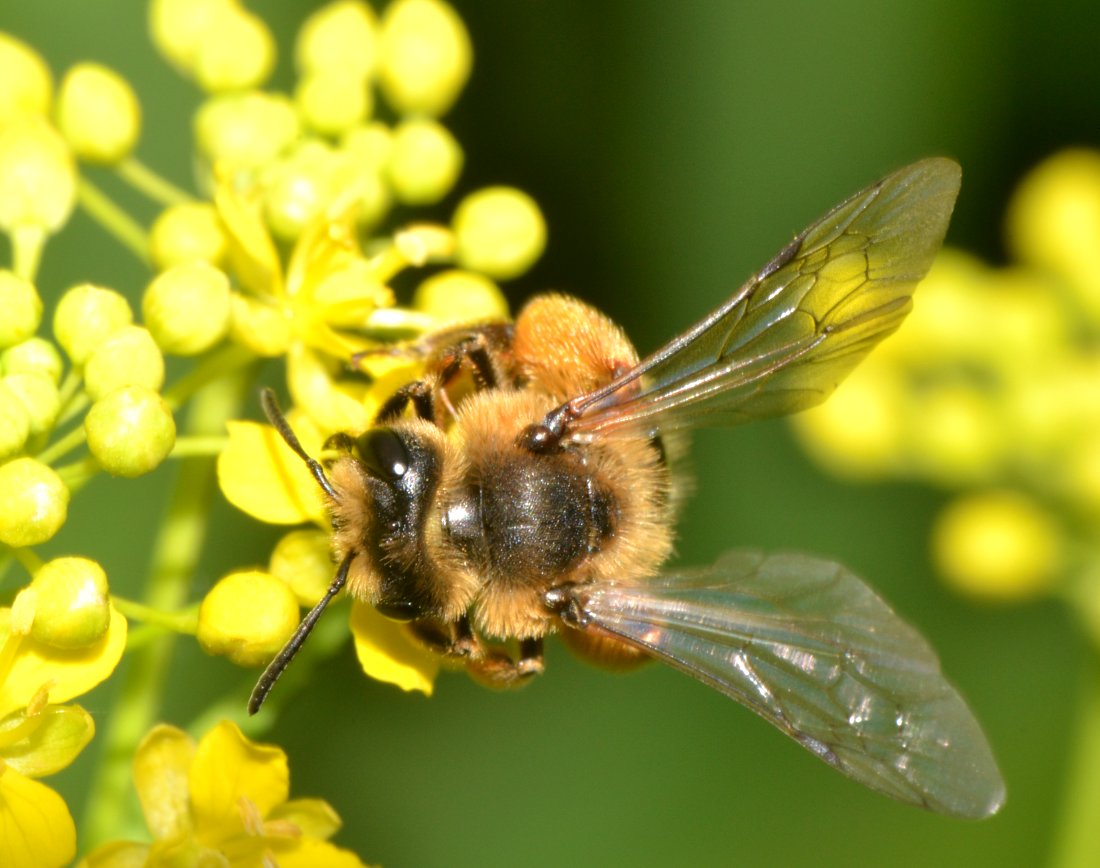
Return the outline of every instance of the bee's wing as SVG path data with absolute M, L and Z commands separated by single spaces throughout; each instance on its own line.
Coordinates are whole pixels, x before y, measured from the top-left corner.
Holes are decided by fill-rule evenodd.
M 619 430 L 656 432 L 692 426 L 727 424 L 799 411 L 822 401 L 875 344 L 896 329 L 911 307 L 911 292 L 925 275 L 942 242 L 959 189 L 961 170 L 954 161 L 935 157 L 905 167 L 847 200 L 808 228 L 713 313 L 608 386 L 571 400 L 565 408 L 565 430 L 574 440 Z
M 548 600 L 568 627 L 621 639 L 742 703 L 837 769 L 873 789 L 938 813 L 981 819 L 997 811 L 1004 800 L 1004 785 L 986 738 L 964 701 L 942 674 L 935 654 L 918 632 L 899 618 L 867 585 L 838 564 L 800 555 L 730 552 L 709 568 L 660 577 L 637 586 L 603 583 L 569 586 L 549 592 Z

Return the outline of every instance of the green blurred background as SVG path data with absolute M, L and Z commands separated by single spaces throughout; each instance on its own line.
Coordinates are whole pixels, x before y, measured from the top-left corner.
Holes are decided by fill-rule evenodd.
M 866 578 L 927 634 L 987 729 L 1007 779 L 1010 800 L 1001 815 L 982 823 L 955 822 L 896 804 L 851 783 L 718 694 L 658 666 L 624 677 L 586 668 L 552 644 L 546 676 L 524 691 L 498 696 L 457 675 L 442 677 L 431 700 L 364 680 L 348 647 L 297 693 L 268 737 L 289 751 L 293 794 L 326 797 L 345 819 L 338 840 L 368 860 L 392 866 L 509 865 L 1029 865 L 1045 863 L 1060 828 L 1077 696 L 1083 679 L 1096 676 L 1085 641 L 1059 604 L 981 609 L 943 589 L 929 567 L 925 537 L 941 494 L 906 485 L 845 486 L 819 474 L 794 446 L 782 421 L 698 435 L 693 457 L 701 482 L 681 524 L 680 561 L 706 563 L 733 545 L 805 550 L 842 560 Z M 543 263 L 509 290 L 513 303 L 545 287 L 568 290 L 596 303 L 625 326 L 643 353 L 709 310 L 813 217 L 884 172 L 927 154 L 951 154 L 964 166 L 964 186 L 949 241 L 997 261 L 1003 208 L 1014 181 L 1042 157 L 1067 144 L 1098 144 L 1100 6 L 1085 1 L 1038 4 L 967 0 L 928 2 L 659 2 L 655 0 L 472 0 L 456 3 L 475 40 L 475 73 L 449 121 L 467 151 L 463 188 L 499 181 L 519 185 L 540 200 L 552 237 Z M 48 1 L 0 6 L 0 27 L 38 46 L 58 73 L 78 59 L 107 61 L 135 82 L 143 99 L 146 125 L 139 156 L 182 184 L 190 181 L 190 115 L 198 94 L 158 61 L 144 35 L 144 5 L 136 0 Z M 98 479 L 74 504 L 71 523 L 46 553 L 85 553 L 102 560 L 119 591 L 136 593 L 172 470 L 135 482 Z M 82 217 L 48 248 L 40 287 L 49 301 L 76 279 L 106 282 L 137 298 L 148 276 Z M 183 642 L 173 669 L 165 719 L 183 726 L 242 674 Z M 231 567 L 265 560 L 274 535 L 218 504 L 194 596 Z M 280 86 L 293 80 L 286 50 L 296 25 L 319 3 L 280 1 L 253 5 L 281 35 Z M 55 781 L 78 816 L 96 748 Z M 114 694 L 109 684 L 86 701 L 102 726 Z

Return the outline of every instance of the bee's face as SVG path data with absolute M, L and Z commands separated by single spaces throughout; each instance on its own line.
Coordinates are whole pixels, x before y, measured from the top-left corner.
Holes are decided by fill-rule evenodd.
M 440 482 L 442 457 L 435 445 L 411 431 L 379 426 L 354 439 L 343 440 L 348 453 L 333 464 L 330 473 L 339 496 L 332 510 L 338 550 L 357 553 L 348 577 L 353 593 L 371 602 L 384 615 L 404 622 L 434 614 L 438 602 L 429 566 L 431 559 L 425 549 L 424 529 Z

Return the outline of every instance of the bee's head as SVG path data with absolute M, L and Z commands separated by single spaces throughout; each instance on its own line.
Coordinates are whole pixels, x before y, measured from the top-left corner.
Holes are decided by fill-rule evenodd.
M 331 464 L 330 473 L 336 494 L 331 505 L 336 553 L 357 553 L 349 574 L 349 589 L 353 595 L 371 603 L 384 615 L 399 620 L 413 620 L 438 613 L 436 571 L 427 547 L 428 521 L 442 474 L 442 453 L 438 428 L 409 422 L 392 427 L 375 427 L 355 438 L 340 436 L 330 443 L 344 453 Z

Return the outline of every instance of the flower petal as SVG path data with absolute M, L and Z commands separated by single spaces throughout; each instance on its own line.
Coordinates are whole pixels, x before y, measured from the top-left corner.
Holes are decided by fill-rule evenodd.
M 64 650 L 51 647 L 24 636 L 20 639 L 10 670 L 0 686 L 0 718 L 26 706 L 43 685 L 49 683 L 49 700 L 54 703 L 60 703 L 87 692 L 109 676 L 119 662 L 125 646 L 127 631 L 127 620 L 112 605 L 108 632 L 98 641 L 84 648 Z M 7 639 L 10 621 L 10 609 L 0 609 L 0 644 Z
M 155 839 L 164 840 L 185 836 L 191 828 L 189 782 L 189 772 L 196 748 L 191 738 L 177 727 L 161 724 L 154 727 L 144 738 L 136 751 L 133 763 L 134 781 L 147 825 Z
M 241 510 L 265 522 L 275 524 L 292 524 L 323 521 L 322 492 L 303 461 L 287 445 L 273 427 L 252 422 L 237 421 L 227 423 L 229 438 L 228 447 L 218 456 L 217 467 L 219 484 L 225 497 Z M 295 429 L 301 441 L 305 432 Z
M 41 777 L 53 774 L 68 766 L 93 737 L 95 729 L 92 717 L 81 706 L 48 706 L 28 720 L 25 710 L 18 712 L 4 719 L 0 726 L 0 755 L 10 768 L 28 777 Z M 28 736 L 8 745 L 3 745 L 5 733 L 14 733 L 28 724 L 33 724 L 34 728 Z
M 417 690 L 431 696 L 435 679 L 440 667 L 440 658 L 421 646 L 410 637 L 404 626 L 379 614 L 371 605 L 355 602 L 353 606 L 350 623 L 358 659 L 365 673 L 372 678 L 395 685 L 406 691 Z
M 294 400 L 322 429 L 329 432 L 342 431 L 359 432 L 365 430 L 370 421 L 370 417 L 359 400 L 337 386 L 333 374 L 319 355 L 301 343 L 292 346 L 287 357 L 287 377 L 289 389 Z
M 219 183 L 215 197 L 216 206 L 229 240 L 229 258 L 235 274 L 243 286 L 256 295 L 282 298 L 284 293 L 279 255 L 258 210 L 235 192 L 229 183 Z
M 325 800 L 304 798 L 289 801 L 273 809 L 268 816 L 269 821 L 289 821 L 295 825 L 303 836 L 320 839 L 328 839 L 341 827 L 341 820 L 333 808 Z
M 74 823 L 64 800 L 52 789 L 0 764 L 0 866 L 35 866 L 45 868 L 67 864 L 74 858 L 76 849 L 76 835 Z
M 230 721 L 223 721 L 203 737 L 198 746 L 190 771 L 190 792 L 197 833 L 204 842 L 210 843 L 244 831 L 239 802 L 243 797 L 252 802 L 262 816 L 286 800 L 289 792 L 289 773 L 285 752 L 274 746 L 255 743 L 245 738 L 237 726 Z
M 325 841 L 306 837 L 288 840 L 284 839 L 271 844 L 276 855 L 279 868 L 315 868 L 320 865 L 329 868 L 366 868 L 364 864 L 355 853 L 335 846 Z

